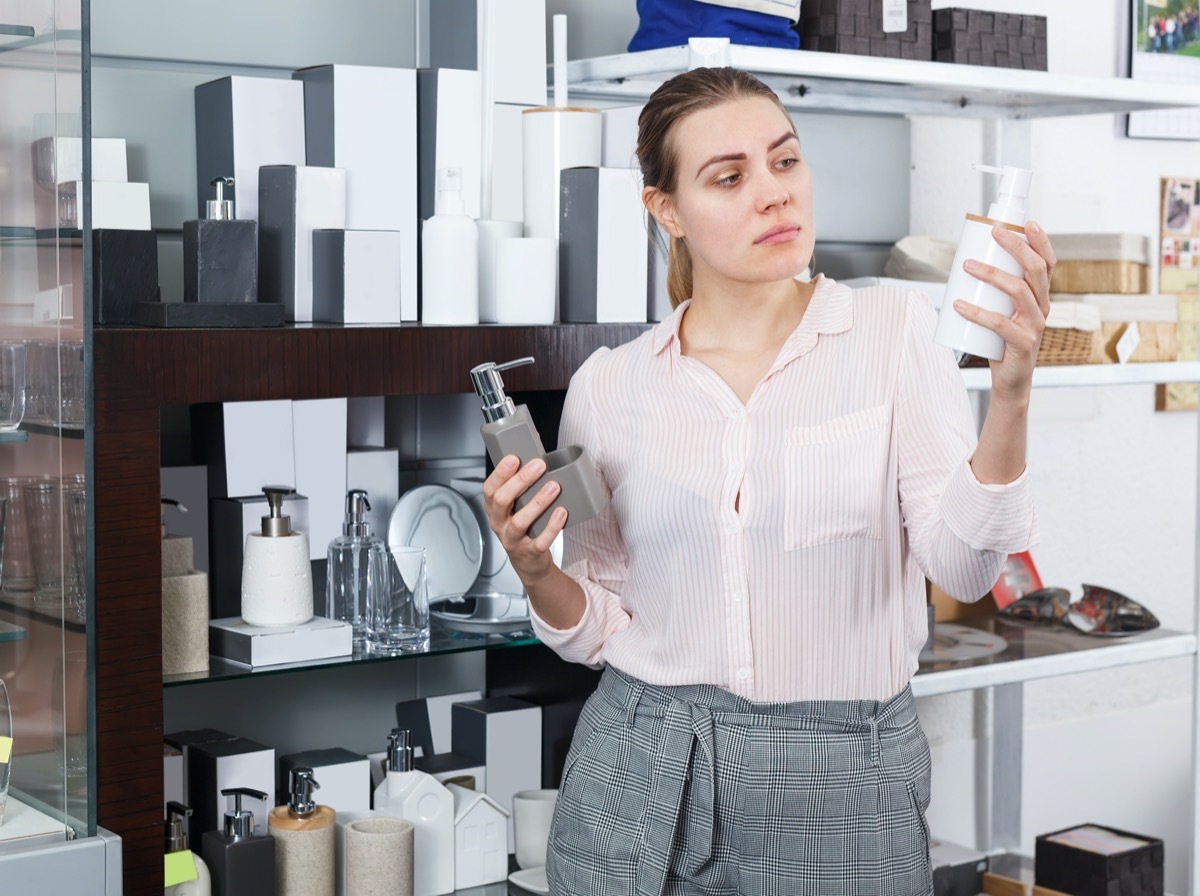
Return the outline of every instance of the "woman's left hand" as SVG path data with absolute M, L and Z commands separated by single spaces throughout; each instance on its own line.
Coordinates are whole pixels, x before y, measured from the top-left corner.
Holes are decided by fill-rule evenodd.
M 1005 227 L 993 227 L 993 237 L 999 246 L 1009 253 L 1023 268 L 1024 277 L 1017 277 L 975 260 L 968 260 L 964 266 L 967 272 L 1012 297 L 1014 312 L 1010 318 L 959 300 L 954 301 L 954 309 L 966 319 L 997 333 L 1006 342 L 1002 360 L 989 362 L 992 373 L 992 400 L 1027 400 L 1032 381 L 1032 374 L 1049 310 L 1049 284 L 1056 260 L 1050 241 L 1042 228 L 1031 220 L 1025 227 L 1027 242 Z

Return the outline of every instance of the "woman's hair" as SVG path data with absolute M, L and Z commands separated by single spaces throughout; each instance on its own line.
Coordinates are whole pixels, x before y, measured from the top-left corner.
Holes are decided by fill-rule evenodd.
M 774 101 L 790 122 L 790 116 L 774 91 L 753 75 L 730 67 L 698 68 L 672 77 L 655 90 L 639 115 L 636 153 L 645 186 L 670 194 L 676 190 L 679 154 L 672 137 L 676 125 L 693 113 L 745 98 L 762 97 Z M 667 280 L 669 298 L 673 309 L 692 295 L 692 266 L 688 248 L 682 239 L 672 237 L 670 241 Z

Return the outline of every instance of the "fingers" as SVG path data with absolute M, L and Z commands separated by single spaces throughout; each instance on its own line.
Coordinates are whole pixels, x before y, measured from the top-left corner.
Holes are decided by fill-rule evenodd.
M 1012 357 L 1030 359 L 1036 357 L 1044 327 L 1018 324 L 1014 319 L 961 300 L 955 300 L 953 307 L 961 316 L 994 332 L 1005 341 L 1005 359 Z
M 992 229 L 993 240 L 1020 264 L 1024 276 L 1016 277 L 977 261 L 966 266 L 967 271 L 978 278 L 992 284 L 1013 298 L 1015 310 L 1032 315 L 1036 307 L 1044 318 L 1049 312 L 1049 284 L 1056 258 L 1047 236 L 1037 222 L 1027 222 L 1025 230 L 1027 241 L 1005 227 L 997 226 Z
M 544 530 L 536 538 L 528 535 L 529 528 L 556 500 L 560 492 L 560 485 L 551 479 L 544 482 L 520 509 L 514 510 L 515 502 L 539 481 L 546 470 L 545 462 L 538 458 L 520 468 L 518 458 L 510 455 L 502 459 L 483 484 L 484 506 L 490 527 L 500 540 L 506 551 L 512 551 L 528 537 L 535 552 L 545 552 L 566 523 L 566 509 L 558 508 L 552 513 Z

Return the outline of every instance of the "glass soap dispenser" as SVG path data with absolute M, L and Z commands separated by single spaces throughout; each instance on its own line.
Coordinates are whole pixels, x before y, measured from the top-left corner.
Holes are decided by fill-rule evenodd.
M 324 616 L 352 625 L 354 648 L 360 648 L 366 645 L 368 611 L 377 601 L 382 600 L 388 587 L 388 557 L 386 545 L 381 538 L 372 535 L 366 515 L 371 509 L 366 490 L 352 489 L 347 493 L 342 535 L 330 541 L 327 552 L 327 581 Z
M 529 528 L 531 537 L 540 534 L 548 523 L 552 510 L 561 506 L 568 511 L 566 527 L 590 519 L 600 512 L 607 500 L 604 484 L 581 446 L 567 446 L 547 454 L 526 405 L 516 406 L 506 394 L 501 371 L 535 362 L 531 356 L 499 364 L 487 362 L 470 369 L 471 382 L 483 403 L 482 409 L 485 420 L 480 429 L 489 457 L 495 466 L 507 455 L 517 455 L 523 466 L 536 458 L 543 459 L 547 467 L 545 473 L 516 500 L 515 505 L 519 510 L 549 481 L 556 481 L 561 489 L 557 498 Z
M 231 788 L 221 790 L 221 795 L 232 798 L 233 808 L 225 813 L 223 831 L 208 831 L 202 835 L 201 853 L 210 870 L 214 896 L 257 896 L 275 893 L 275 838 L 265 834 L 255 834 L 255 815 L 241 804 L 244 796 L 263 801 L 268 800 L 268 793 L 248 788 Z

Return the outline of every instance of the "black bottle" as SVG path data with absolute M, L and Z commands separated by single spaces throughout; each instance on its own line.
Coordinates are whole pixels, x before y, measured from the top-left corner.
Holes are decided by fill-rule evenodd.
M 268 794 L 244 787 L 221 790 L 222 795 L 234 797 L 234 809 L 224 814 L 224 831 L 210 831 L 203 834 L 201 854 L 211 873 L 213 896 L 271 896 L 275 891 L 275 839 L 268 834 L 254 834 L 254 816 L 250 811 L 242 809 L 242 797 L 247 796 L 266 801 Z
M 224 189 L 235 184 L 231 177 L 217 177 L 211 183 L 216 189 L 216 199 L 207 201 L 207 210 L 205 219 L 185 221 L 183 231 L 184 261 L 184 302 L 233 304 L 257 302 L 258 238 L 256 220 L 235 220 L 233 202 L 225 198 Z

